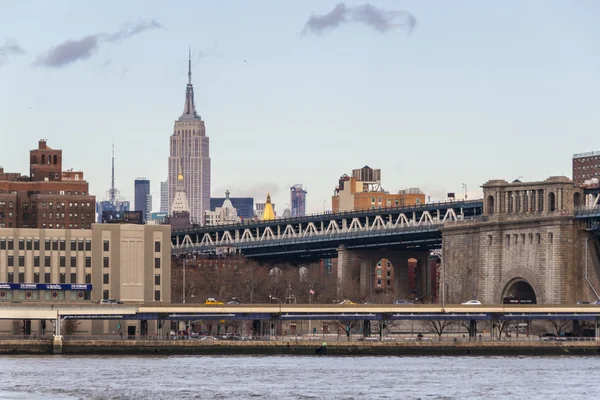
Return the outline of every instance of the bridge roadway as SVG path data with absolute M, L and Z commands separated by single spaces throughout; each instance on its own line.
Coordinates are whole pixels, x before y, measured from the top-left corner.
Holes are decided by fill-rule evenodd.
M 24 320 L 90 319 L 107 320 L 111 319 L 128 320 L 352 320 L 489 320 L 493 319 L 504 320 L 600 320 L 600 306 L 590 305 L 491 305 L 472 306 L 460 305 L 447 305 L 443 308 L 439 305 L 391 305 L 386 304 L 362 305 L 316 305 L 260 304 L 230 305 L 163 304 L 148 303 L 136 305 L 41 305 L 5 304 L 0 306 L 0 319 L 11 320 Z
M 338 246 L 345 245 L 347 249 L 393 247 L 399 250 L 407 248 L 428 250 L 441 247 L 441 236 L 440 227 L 445 223 L 454 222 L 481 217 L 483 210 L 483 200 L 471 200 L 467 201 L 453 201 L 398 207 L 382 208 L 369 210 L 319 214 L 301 217 L 285 218 L 267 221 L 251 221 L 238 224 L 199 227 L 189 230 L 176 230 L 172 232 L 172 254 L 213 253 L 226 249 L 243 253 L 246 257 L 257 258 L 291 257 L 296 258 L 319 258 L 336 256 Z

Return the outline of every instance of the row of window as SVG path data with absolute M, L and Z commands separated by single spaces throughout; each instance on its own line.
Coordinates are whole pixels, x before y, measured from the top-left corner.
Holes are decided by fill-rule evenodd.
M 17 272 L 16 277 L 14 272 L 7 272 L 7 283 L 30 283 L 25 281 L 25 272 Z M 48 284 L 53 283 L 51 280 L 51 273 L 46 272 L 43 275 L 37 272 L 33 273 L 33 283 L 43 283 Z M 59 273 L 59 283 L 64 284 L 68 283 L 73 284 L 77 284 L 77 273 L 72 273 L 68 275 L 64 273 Z M 85 284 L 91 284 L 91 274 L 89 273 L 84 274 L 85 280 Z M 67 275 L 71 279 L 67 283 Z M 15 281 L 15 276 L 17 279 L 17 281 Z M 41 281 L 42 276 L 44 280 Z
M 394 205 L 397 206 L 404 206 L 405 204 L 405 200 L 406 199 L 403 198 L 399 199 L 394 199 Z M 391 207 L 392 205 L 392 199 L 387 198 L 389 199 L 386 199 L 386 206 Z M 382 203 L 382 197 L 377 197 L 377 204 L 381 205 Z M 375 197 L 371 197 L 371 204 L 376 204 L 376 199 Z M 417 198 L 415 200 L 415 204 L 419 205 L 420 204 L 420 200 L 421 199 Z
M 18 250 L 40 250 L 40 239 L 18 239 Z M 44 243 L 44 248 L 46 251 L 55 250 L 66 251 L 66 240 L 46 239 Z M 91 240 L 70 240 L 70 251 L 91 251 Z M 0 239 L 0 250 L 14 250 L 14 239 Z
M 52 267 L 51 262 L 52 258 L 49 256 L 44 256 L 44 267 Z M 10 254 L 7 258 L 7 266 L 14 266 L 15 257 Z M 25 256 L 18 256 L 18 267 L 25 267 Z M 33 267 L 40 267 L 40 256 L 33 256 Z M 70 268 L 76 268 L 77 264 L 77 257 L 73 256 L 70 259 Z M 59 267 L 66 267 L 66 257 L 62 256 L 59 259 Z M 91 257 L 85 257 L 85 268 L 91 268 Z M 104 257 L 104 267 L 108 269 L 109 262 L 108 257 Z
M 14 202 L 12 201 L 7 201 L 9 202 L 4 201 L 0 201 L 0 208 L 6 208 L 8 205 L 8 208 L 14 208 Z
M 528 243 L 530 244 L 534 244 L 534 236 L 533 232 L 528 234 L 506 234 L 505 237 L 506 244 L 509 246 L 511 243 L 515 245 L 520 244 L 524 244 Z M 536 232 L 535 237 L 535 244 L 541 244 L 541 234 Z M 553 233 L 548 233 L 547 239 L 547 243 L 552 244 L 553 242 Z M 492 245 L 493 241 L 493 235 L 488 235 L 488 245 Z
M 377 271 L 377 276 L 380 277 L 382 276 L 382 271 L 383 270 L 379 269 Z M 387 270 L 387 277 L 391 277 L 391 271 L 389 270 Z
M 383 280 L 379 279 L 377 281 L 377 286 L 380 287 L 382 286 L 382 281 Z M 389 278 L 387 281 L 387 287 L 391 287 L 391 281 Z
M 157 301 L 161 301 L 161 291 L 159 290 L 155 290 L 154 293 L 154 300 Z M 110 291 L 108 290 L 103 290 L 103 297 L 101 297 L 105 300 L 107 300 L 111 298 L 110 295 Z

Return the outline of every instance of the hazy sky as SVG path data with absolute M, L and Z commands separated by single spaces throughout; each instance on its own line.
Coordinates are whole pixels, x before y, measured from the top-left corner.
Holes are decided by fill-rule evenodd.
M 433 200 L 443 198 L 447 192 L 461 193 L 462 182 L 467 184 L 470 197 L 479 196 L 479 185 L 493 178 L 539 180 L 551 175 L 571 175 L 571 154 L 600 149 L 593 137 L 600 123 L 600 27 L 598 20 L 600 1 L 576 1 L 392 1 L 357 2 L 256 0 L 252 1 L 105 1 L 101 2 L 0 0 L 0 163 L 6 170 L 28 173 L 28 151 L 36 147 L 38 138 L 46 138 L 50 147 L 63 149 L 64 168 L 82 169 L 93 193 L 102 201 L 110 184 L 111 139 L 116 145 L 116 184 L 124 197 L 133 201 L 133 182 L 136 177 L 150 178 L 155 209 L 159 209 L 159 181 L 166 179 L 169 138 L 175 121 L 183 111 L 189 45 L 193 51 L 193 78 L 197 109 L 207 125 L 212 161 L 212 197 L 221 197 L 228 188 L 233 196 L 253 195 L 261 202 L 269 189 L 280 213 L 289 201 L 289 186 L 301 182 L 308 191 L 308 212 L 330 208 L 330 197 L 340 175 L 365 165 L 381 169 L 384 189 L 391 191 L 420 186 Z

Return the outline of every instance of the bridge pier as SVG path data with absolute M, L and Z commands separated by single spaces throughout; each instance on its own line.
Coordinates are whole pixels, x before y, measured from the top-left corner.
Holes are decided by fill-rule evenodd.
M 475 320 L 470 320 L 469 323 L 469 337 L 471 338 L 475 338 L 477 335 L 477 321 Z
M 364 320 L 363 323 L 363 336 L 366 337 L 370 337 L 371 333 L 371 321 L 369 320 Z

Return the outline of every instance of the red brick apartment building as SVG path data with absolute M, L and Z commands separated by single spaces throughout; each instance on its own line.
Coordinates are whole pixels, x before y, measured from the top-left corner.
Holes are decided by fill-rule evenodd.
M 58 150 L 48 147 L 45 140 L 39 140 L 38 148 L 30 151 L 30 171 L 29 176 L 6 172 L 0 166 L 0 228 L 44 228 L 67 229 L 90 229 L 95 219 L 95 197 L 89 194 L 88 182 L 83 179 L 83 173 L 79 171 L 62 171 L 62 150 Z

